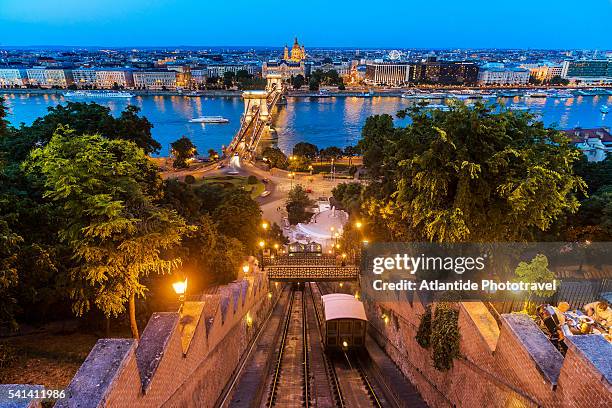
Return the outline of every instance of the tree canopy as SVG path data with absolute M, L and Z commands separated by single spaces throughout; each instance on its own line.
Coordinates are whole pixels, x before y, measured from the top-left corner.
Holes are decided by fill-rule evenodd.
M 173 167 L 178 168 L 187 168 L 189 165 L 189 160 L 195 157 L 198 153 L 196 147 L 190 139 L 183 135 L 181 138 L 171 143 L 171 152 L 175 159 L 173 163 Z
M 374 182 L 364 192 L 363 211 L 374 220 L 381 238 L 397 240 L 421 240 L 443 242 L 527 240 L 537 231 L 545 231 L 565 214 L 575 212 L 578 207 L 576 192 L 584 188 L 583 180 L 573 173 L 572 165 L 582 154 L 572 147 L 568 139 L 556 130 L 546 128 L 527 113 L 496 112 L 480 103 L 472 108 L 456 103 L 449 111 L 424 111 L 418 107 L 402 113 L 410 116 L 412 123 L 404 128 L 394 128 L 391 116 L 385 115 L 368 117 L 359 145 L 364 155 L 364 162 Z
M 135 296 L 143 296 L 146 288 L 140 281 L 150 273 L 168 273 L 181 262 L 179 258 L 163 258 L 163 252 L 177 246 L 188 229 L 184 220 L 174 211 L 156 206 L 155 200 L 159 190 L 149 182 L 157 176 L 153 166 L 142 150 L 133 143 L 121 140 L 109 140 L 100 136 L 75 136 L 69 131 L 56 133 L 45 147 L 34 150 L 28 163 L 29 171 L 42 173 L 45 177 L 45 196 L 60 204 L 64 214 L 64 221 L 59 231 L 61 239 L 72 248 L 79 262 L 70 272 L 73 281 L 82 284 L 71 291 L 75 313 L 80 316 L 94 304 L 108 316 L 117 316 L 125 311 L 125 304 L 129 301 L 133 336 L 138 337 L 134 308 Z
M 49 142 L 60 125 L 72 129 L 76 135 L 89 134 L 98 134 L 108 139 L 119 139 L 132 141 L 148 154 L 157 152 L 162 146 L 152 137 L 151 130 L 154 126 L 144 117 L 138 115 L 140 108 L 129 104 L 116 119 L 111 113 L 110 108 L 95 103 L 69 102 L 65 106 L 61 105 L 48 108 L 48 113 L 44 116 L 35 120 L 30 126 L 23 125 L 0 145 L 0 150 L 5 150 L 18 159 L 24 160 L 32 148 L 41 146 Z

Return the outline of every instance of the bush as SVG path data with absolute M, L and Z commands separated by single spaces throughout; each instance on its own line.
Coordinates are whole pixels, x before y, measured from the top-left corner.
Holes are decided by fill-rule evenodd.
M 431 307 L 429 304 L 426 308 L 425 313 L 421 316 L 421 320 L 415 338 L 418 344 L 422 347 L 426 349 L 430 347 L 431 343 L 431 330 L 432 316 Z
M 258 183 L 258 181 L 257 177 L 253 175 L 249 175 L 247 179 L 247 184 L 254 185 Z
M 187 184 L 194 184 L 196 180 L 194 176 L 192 175 L 186 175 L 184 181 Z
M 452 368 L 453 364 L 453 359 L 459 356 L 459 349 L 460 335 L 458 325 L 458 310 L 453 307 L 450 303 L 443 302 L 437 304 L 431 326 L 431 342 L 433 353 L 433 357 L 434 367 L 440 371 L 446 371 Z

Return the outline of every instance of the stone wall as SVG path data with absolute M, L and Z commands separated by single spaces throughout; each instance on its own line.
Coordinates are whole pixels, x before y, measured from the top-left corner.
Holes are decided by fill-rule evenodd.
M 265 320 L 278 296 L 280 287 L 270 284 L 264 272 L 221 287 L 216 295 L 207 295 L 201 302 L 186 302 L 181 313 L 154 313 L 143 331 L 140 342 L 130 339 L 102 339 L 98 341 L 66 390 L 68 398 L 58 402 L 55 407 L 158 407 L 213 406 L 232 374 L 251 340 Z
M 574 336 L 567 341 L 569 348 L 565 358 L 553 347 L 544 334 L 528 316 L 519 314 L 509 314 L 501 315 L 501 328 L 482 302 L 469 302 L 459 303 L 460 357 L 454 360 L 453 368 L 443 373 L 434 368 L 430 350 L 423 349 L 415 340 L 417 329 L 425 309 L 417 297 L 411 301 L 394 299 L 384 302 L 364 301 L 370 324 L 370 332 L 402 371 L 415 385 L 428 404 L 433 407 L 538 407 L 612 407 L 612 345 L 598 335 Z

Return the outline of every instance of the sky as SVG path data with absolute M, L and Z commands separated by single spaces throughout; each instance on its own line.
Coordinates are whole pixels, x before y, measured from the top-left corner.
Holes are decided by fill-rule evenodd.
M 46 45 L 120 47 L 155 46 L 282 46 L 297 37 L 307 47 L 396 48 L 501 48 L 612 49 L 612 0 L 547 0 L 543 1 L 523 0 L 433 0 L 354 0 L 348 1 L 326 0 L 292 1 L 266 0 L 44 0 L 0 0 L 0 46 L 23 46 Z

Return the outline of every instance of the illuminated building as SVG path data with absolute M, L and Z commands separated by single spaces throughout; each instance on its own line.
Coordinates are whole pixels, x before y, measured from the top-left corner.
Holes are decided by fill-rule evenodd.
M 68 70 L 60 69 L 34 68 L 26 69 L 29 85 L 38 86 L 42 88 L 51 88 L 56 87 L 61 88 L 65 88 L 73 83 L 72 76 L 72 72 Z
M 574 82 L 589 83 L 612 83 L 612 60 L 578 60 L 576 61 L 565 61 L 563 64 L 562 72 L 561 76 Z
M 270 74 L 276 74 L 281 75 L 283 79 L 287 79 L 293 76 L 301 75 L 306 77 L 306 68 L 305 64 L 306 54 L 304 46 L 300 46 L 296 36 L 291 52 L 286 45 L 284 48 L 283 59 L 279 61 L 277 60 L 264 62 L 262 66 L 262 75 L 265 79 Z
M 410 66 L 408 63 L 394 62 L 391 63 L 387 62 L 367 62 L 366 65 L 365 82 L 372 85 L 400 85 L 408 83 L 410 75 Z
M 0 70 L 0 87 L 19 87 L 27 85 L 27 75 L 25 70 L 14 68 L 4 68 Z
M 478 82 L 483 85 L 523 85 L 529 83 L 530 71 L 526 69 L 518 68 L 489 68 L 480 71 L 478 74 Z
M 175 71 L 161 70 L 151 70 L 147 71 L 135 71 L 133 74 L 135 89 L 162 90 L 167 90 L 176 89 L 177 85 L 177 74 Z

